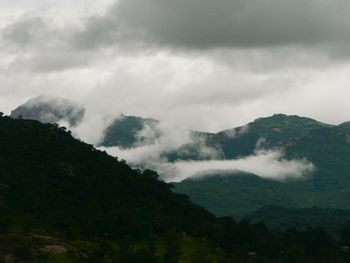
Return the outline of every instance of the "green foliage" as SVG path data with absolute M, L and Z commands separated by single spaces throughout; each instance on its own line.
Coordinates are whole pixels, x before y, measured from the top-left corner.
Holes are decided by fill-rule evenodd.
M 181 240 L 179 234 L 176 230 L 177 229 L 170 229 L 166 234 L 164 239 L 164 247 L 165 251 L 163 255 L 163 262 L 170 263 L 177 263 L 180 257 L 181 253 Z

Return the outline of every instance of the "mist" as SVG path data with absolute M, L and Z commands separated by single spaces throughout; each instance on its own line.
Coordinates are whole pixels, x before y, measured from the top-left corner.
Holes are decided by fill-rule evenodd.
M 179 182 L 189 178 L 194 178 L 198 179 L 212 175 L 227 175 L 234 176 L 235 174 L 242 173 L 254 174 L 262 178 L 283 181 L 287 179 L 304 179 L 315 170 L 314 165 L 305 159 L 298 159 L 288 160 L 284 158 L 282 150 L 270 150 L 268 151 L 258 151 L 253 155 L 241 159 L 231 160 L 220 160 L 198 161 L 181 161 L 171 164 L 169 163 L 164 165 L 164 170 L 160 169 L 163 171 L 166 181 L 173 182 Z
M 145 167 L 156 170 L 160 175 L 161 179 L 167 182 L 180 182 L 186 179 L 191 178 L 199 179 L 211 175 L 226 175 L 233 176 L 240 173 L 254 174 L 262 178 L 280 181 L 282 182 L 288 179 L 306 179 L 316 168 L 313 164 L 306 159 L 289 159 L 285 158 L 283 149 L 263 150 L 256 150 L 253 155 L 238 159 L 230 160 L 215 159 L 215 149 L 206 149 L 213 154 L 213 159 L 196 161 L 181 161 L 169 162 L 166 158 L 162 157 L 165 149 L 161 143 L 157 144 L 124 150 L 117 148 L 119 147 L 99 148 L 112 155 L 124 159 L 134 167 L 145 168 Z

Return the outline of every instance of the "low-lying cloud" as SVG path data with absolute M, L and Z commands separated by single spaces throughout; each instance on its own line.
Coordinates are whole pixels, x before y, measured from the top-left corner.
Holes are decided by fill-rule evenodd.
M 234 175 L 238 173 L 245 173 L 254 174 L 262 178 L 282 181 L 288 179 L 302 179 L 314 170 L 314 165 L 305 159 L 295 160 L 297 159 L 290 160 L 284 159 L 283 152 L 279 150 L 271 150 L 267 151 L 258 151 L 253 155 L 241 159 L 231 160 L 220 160 L 198 161 L 181 161 L 169 164 L 164 164 L 165 171 L 161 168 L 161 172 L 165 172 L 165 181 L 178 182 L 190 178 L 200 178 L 211 175 Z
M 182 147 L 190 144 L 195 150 L 196 157 L 200 159 L 213 159 L 218 158 L 222 155 L 220 151 L 207 145 L 205 140 L 200 137 L 193 136 L 193 134 L 189 129 L 180 127 L 170 123 L 165 122 L 157 124 L 157 129 L 159 137 L 155 138 L 153 132 L 146 132 L 149 131 L 147 125 L 144 130 L 138 133 L 143 135 L 144 140 L 152 143 L 147 144 L 127 149 L 122 149 L 118 147 L 100 147 L 101 150 L 105 150 L 110 154 L 126 160 L 134 166 L 139 166 L 149 168 L 154 168 L 154 165 L 160 163 L 165 163 L 168 161 L 166 155 L 171 154 L 175 152 L 181 156 L 188 156 L 187 149 Z M 147 140 L 146 135 L 150 135 L 150 140 Z
M 303 179 L 314 171 L 315 166 L 306 159 L 285 159 L 283 150 L 279 149 L 269 150 L 257 150 L 253 155 L 238 159 L 230 160 L 215 159 L 200 161 L 180 161 L 170 162 L 166 159 L 162 157 L 162 144 L 146 146 L 125 150 L 122 150 L 117 147 L 101 148 L 110 154 L 126 160 L 132 165 L 138 167 L 142 168 L 146 167 L 157 170 L 164 181 L 171 182 L 179 182 L 189 178 L 200 178 L 212 175 L 229 175 L 233 176 L 240 173 L 254 174 L 262 178 L 283 181 L 287 179 Z

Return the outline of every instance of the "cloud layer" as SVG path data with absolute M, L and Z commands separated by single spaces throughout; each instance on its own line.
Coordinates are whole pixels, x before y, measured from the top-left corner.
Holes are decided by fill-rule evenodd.
M 350 94 L 348 87 L 350 64 L 348 55 L 349 37 L 349 3 L 344 0 L 254 0 L 250 1 L 236 0 L 181 0 L 177 1 L 165 0 L 138 1 L 134 0 L 74 1 L 33 0 L 23 1 L 4 0 L 0 5 L 4 14 L 0 19 L 0 107 L 6 113 L 30 98 L 44 94 L 77 100 L 86 106 L 90 124 L 102 126 L 107 122 L 101 116 L 117 117 L 121 112 L 132 115 L 148 116 L 196 130 L 216 131 L 245 124 L 253 119 L 279 112 L 309 116 L 325 122 L 336 123 L 349 120 L 350 105 L 347 99 Z M 87 139 L 96 140 L 100 135 L 86 134 Z
M 160 174 L 163 180 L 170 182 L 179 182 L 188 178 L 200 178 L 217 174 L 234 176 L 235 174 L 244 173 L 254 174 L 262 178 L 283 181 L 287 179 L 304 179 L 311 175 L 315 168 L 313 164 L 304 159 L 296 159 L 290 160 L 284 159 L 284 155 L 282 149 L 268 150 L 257 150 L 255 154 L 241 159 L 231 160 L 223 160 L 215 159 L 203 161 L 177 161 L 173 163 L 161 158 L 161 154 L 164 150 L 161 144 L 151 146 L 143 147 L 126 150 L 122 150 L 117 147 L 105 148 L 100 149 L 105 150 L 110 154 L 125 159 L 131 164 L 137 167 L 148 167 L 157 170 Z
M 108 29 L 105 22 L 102 32 L 106 32 L 115 31 L 125 35 L 130 31 L 137 39 L 144 35 L 144 40 L 151 40 L 157 43 L 176 47 L 176 46 L 196 49 L 205 48 L 236 47 L 244 48 L 289 45 L 336 45 L 345 48 L 350 39 L 350 30 L 348 26 L 350 19 L 350 3 L 345 0 L 296 0 L 292 1 L 284 0 L 253 0 L 249 1 L 241 0 L 180 0 L 176 1 L 166 0 L 153 0 L 141 2 L 137 0 L 120 0 L 107 14 L 105 19 L 110 22 Z M 109 38 L 97 40 L 104 41 Z

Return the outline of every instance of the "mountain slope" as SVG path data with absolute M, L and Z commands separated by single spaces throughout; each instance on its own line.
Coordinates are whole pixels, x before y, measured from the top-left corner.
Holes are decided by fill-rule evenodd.
M 171 192 L 169 185 L 157 180 L 156 172 L 132 170 L 125 162 L 121 162 L 103 152 L 98 151 L 90 145 L 78 141 L 71 137 L 64 129 L 57 126 L 45 125 L 36 121 L 24 120 L 15 120 L 5 117 L 0 119 L 0 211 L 1 215 L 0 224 L 2 229 L 9 230 L 21 227 L 28 229 L 47 229 L 55 232 L 81 235 L 102 236 L 107 234 L 111 237 L 120 238 L 130 234 L 147 236 L 155 231 L 165 231 L 173 226 L 190 233 L 195 233 L 202 223 L 214 222 L 214 217 L 203 209 L 192 204 L 184 197 Z
M 184 196 L 172 193 L 169 185 L 157 180 L 157 174 L 153 171 L 147 170 L 143 172 L 131 169 L 127 164 L 73 138 L 64 128 L 31 120 L 16 120 L 0 116 L 0 262 L 7 262 L 73 263 L 90 262 L 174 263 L 181 262 L 195 263 L 200 262 L 275 262 L 283 257 L 283 262 L 331 262 L 336 257 L 339 262 L 346 262 L 347 256 L 341 254 L 340 244 L 345 244 L 348 236 L 344 235 L 344 243 L 333 240 L 321 229 L 309 229 L 303 232 L 295 231 L 277 234 L 270 231 L 263 224 L 250 224 L 245 221 L 238 223 L 232 218 L 216 218 L 201 207 L 194 205 Z
M 208 144 L 221 148 L 225 156 L 225 159 L 234 159 L 238 157 L 247 156 L 253 154 L 256 149 L 257 145 L 264 148 L 285 147 L 289 147 L 292 143 L 305 136 L 310 131 L 315 129 L 330 128 L 333 126 L 324 124 L 309 118 L 294 116 L 290 116 L 282 114 L 276 114 L 272 116 L 264 118 L 260 118 L 242 127 L 224 131 L 214 134 L 208 138 Z
M 335 208 L 350 209 L 348 201 L 350 197 L 350 144 L 348 131 L 341 126 L 326 125 L 310 119 L 295 116 L 275 115 L 268 118 L 259 119 L 249 124 L 244 134 L 234 137 L 229 137 L 224 133 L 218 133 L 209 138 L 209 142 L 222 149 L 227 159 L 244 157 L 253 154 L 256 149 L 283 149 L 287 159 L 306 159 L 314 164 L 316 169 L 309 177 L 300 180 L 274 181 L 259 178 L 255 175 L 245 176 L 234 174 L 223 176 L 208 177 L 196 180 L 188 179 L 176 185 L 176 191 L 187 194 L 197 203 L 219 215 L 233 214 L 241 218 L 265 205 L 270 204 L 298 208 L 304 208 L 316 206 L 327 208 Z
M 277 114 L 270 117 L 258 119 L 244 126 L 216 133 L 192 132 L 192 142 L 172 151 L 162 153 L 162 158 L 171 162 L 195 160 L 211 160 L 212 158 L 224 160 L 231 160 L 248 157 L 255 154 L 257 150 L 274 150 L 283 151 L 286 159 L 305 159 L 313 163 L 316 168 L 315 172 L 304 179 L 281 182 L 262 179 L 256 175 L 247 176 L 234 174 L 230 176 L 216 176 L 194 180 L 188 179 L 176 185 L 175 191 L 189 195 L 192 200 L 218 215 L 234 215 L 241 218 L 265 205 L 270 204 L 298 208 L 304 208 L 316 206 L 327 208 L 337 208 L 346 209 L 350 208 L 346 201 L 350 196 L 350 136 L 349 123 L 344 123 L 338 126 L 325 124 L 309 118 Z M 121 115 L 106 131 L 105 137 L 100 144 L 105 147 L 116 146 L 123 148 L 131 148 L 153 143 L 162 135 L 158 127 L 159 121 L 152 119 Z M 65 116 L 59 118 L 69 118 L 69 114 Z M 39 116 L 46 115 L 39 111 Z

